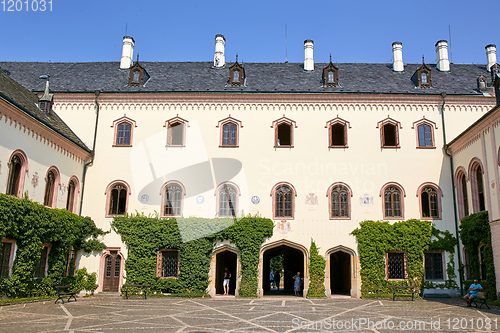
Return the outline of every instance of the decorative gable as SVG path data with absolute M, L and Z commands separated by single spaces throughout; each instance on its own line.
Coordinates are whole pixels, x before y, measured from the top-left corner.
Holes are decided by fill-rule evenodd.
M 237 58 L 236 57 L 236 61 L 229 69 L 229 84 L 233 86 L 239 86 L 244 85 L 245 77 L 245 73 L 244 69 L 238 62 Z
M 323 78 L 322 76 L 324 86 L 334 86 L 332 87 L 338 86 L 338 67 L 334 66 L 331 60 L 331 55 L 330 58 L 330 62 L 323 70 Z
M 145 84 L 150 77 L 146 70 L 139 64 L 139 60 L 137 58 L 137 60 L 131 68 L 130 67 L 129 74 L 129 78 L 128 85 L 131 86 L 140 86 Z
M 423 58 L 422 60 L 422 64 L 416 71 L 413 75 L 411 79 L 414 84 L 418 87 L 423 88 L 428 88 L 432 87 L 431 72 L 430 68 L 428 68 L 425 64 Z

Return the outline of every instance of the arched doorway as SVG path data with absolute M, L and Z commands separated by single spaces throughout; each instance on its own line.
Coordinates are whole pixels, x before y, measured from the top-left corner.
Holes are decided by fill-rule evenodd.
M 293 244 L 284 243 L 280 244 L 276 244 L 276 246 L 264 250 L 262 257 L 262 267 L 261 288 L 264 295 L 294 295 L 294 283 L 293 276 L 300 272 L 304 280 L 301 289 L 301 295 L 305 287 L 307 289 L 307 267 L 305 267 L 306 258 L 303 250 L 297 248 L 300 246 L 290 246 Z M 275 289 L 271 289 L 270 272 L 271 274 L 271 259 L 281 255 L 283 259 L 283 270 L 281 273 L 281 283 L 279 292 Z
M 120 248 L 107 248 L 101 256 L 99 273 L 98 292 L 118 292 L 120 289 L 120 287 L 123 283 L 123 262 L 124 264 L 123 256 L 120 251 Z
M 215 282 L 216 294 L 224 295 L 223 286 L 223 280 L 224 272 L 226 268 L 231 275 L 229 287 L 229 295 L 235 295 L 237 276 L 237 254 L 228 250 L 224 250 L 216 254 L 216 277 Z
M 344 295 L 351 295 L 351 255 L 342 251 L 337 251 L 330 254 L 330 282 L 331 294 Z

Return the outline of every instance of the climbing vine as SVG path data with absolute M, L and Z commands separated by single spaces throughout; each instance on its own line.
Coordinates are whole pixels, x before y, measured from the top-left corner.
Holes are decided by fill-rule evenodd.
M 324 284 L 325 274 L 325 265 L 326 261 L 319 253 L 318 248 L 313 240 L 311 238 L 310 255 L 309 272 L 310 280 L 308 292 L 307 297 L 325 297 L 325 288 Z
M 82 250 L 86 252 L 102 251 L 106 246 L 96 239 L 106 233 L 95 226 L 94 222 L 88 217 L 82 217 L 61 209 L 51 209 L 25 198 L 21 199 L 2 194 L 0 194 L 0 239 L 5 238 L 15 241 L 17 248 L 11 274 L 8 278 L 0 279 L 0 294 L 10 297 L 17 297 L 40 296 L 54 294 L 54 286 L 64 283 L 71 283 L 75 278 L 64 277 L 67 266 L 68 255 L 71 247 L 76 251 Z M 47 277 L 35 279 L 34 272 L 40 260 L 43 247 L 43 244 L 50 244 L 50 249 L 48 257 Z
M 358 242 L 358 246 L 361 268 L 360 273 L 362 281 L 362 295 L 378 293 L 390 293 L 389 285 L 414 285 L 420 290 L 424 276 L 423 255 L 423 251 L 428 249 L 431 240 L 432 230 L 430 221 L 424 221 L 413 219 L 405 221 L 397 222 L 393 224 L 386 222 L 368 220 L 360 223 L 360 227 L 354 230 L 352 234 L 356 236 Z M 407 278 L 402 281 L 390 281 L 386 280 L 385 266 L 385 256 L 388 251 L 404 251 L 406 258 L 406 270 Z
M 496 288 L 496 280 L 491 241 L 491 231 L 489 223 L 488 212 L 485 211 L 470 215 L 461 219 L 460 228 L 460 235 L 462 243 L 466 249 L 469 259 L 469 268 L 473 280 L 475 278 L 480 279 L 480 271 L 479 250 L 482 246 L 482 260 L 486 274 L 486 280 L 481 282 L 482 286 L 488 291 L 494 291 L 488 293 L 488 297 L 494 296 Z M 467 288 L 474 281 L 466 281 L 465 288 Z M 463 275 L 463 267 L 461 271 Z
M 151 291 L 166 291 L 185 294 L 194 293 L 199 294 L 205 292 L 209 282 L 208 276 L 211 258 L 215 242 L 222 240 L 229 240 L 240 250 L 241 276 L 239 295 L 243 297 L 256 296 L 258 284 L 257 279 L 260 247 L 265 240 L 272 235 L 273 224 L 271 220 L 259 217 L 249 216 L 239 219 L 213 219 L 201 218 L 165 219 L 138 214 L 122 217 L 116 217 L 112 223 L 112 227 L 122 238 L 129 250 L 129 254 L 125 264 L 127 283 L 137 284 L 142 283 L 151 284 Z M 178 278 L 156 278 L 157 260 L 157 252 L 162 249 L 178 249 L 180 254 L 180 272 Z

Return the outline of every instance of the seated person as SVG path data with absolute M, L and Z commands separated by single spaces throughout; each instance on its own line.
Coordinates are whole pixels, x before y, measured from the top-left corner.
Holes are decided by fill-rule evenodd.
M 478 293 L 478 292 L 482 291 L 482 286 L 479 284 L 477 279 L 475 279 L 473 284 L 470 285 L 469 290 L 469 291 L 463 298 L 466 302 L 467 303 L 467 307 L 470 307 L 471 306 L 471 302 L 477 297 Z

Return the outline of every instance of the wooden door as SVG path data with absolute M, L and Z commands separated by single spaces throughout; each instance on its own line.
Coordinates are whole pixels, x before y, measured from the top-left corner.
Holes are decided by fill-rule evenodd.
M 103 283 L 103 291 L 109 291 L 118 292 L 119 288 L 120 273 L 121 257 L 117 255 L 117 251 L 111 251 L 110 255 L 106 256 L 105 261 L 105 269 Z

